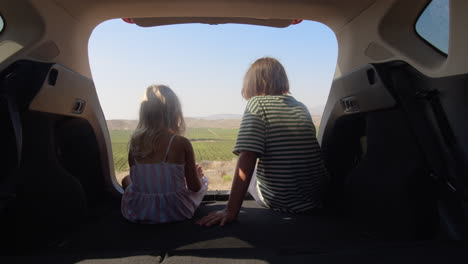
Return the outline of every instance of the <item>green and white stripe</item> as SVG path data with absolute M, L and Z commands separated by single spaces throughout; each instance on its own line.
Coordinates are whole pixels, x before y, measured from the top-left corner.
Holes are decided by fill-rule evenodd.
M 242 120 L 236 144 L 233 152 L 238 155 L 241 151 L 250 151 L 258 153 L 260 158 L 257 167 L 257 179 L 259 188 L 265 204 L 272 208 L 290 212 L 304 212 L 321 206 L 321 198 L 322 186 L 327 176 L 327 171 L 322 160 L 320 147 L 316 138 L 316 131 L 309 113 L 306 107 L 289 95 L 280 96 L 256 96 L 249 100 Z

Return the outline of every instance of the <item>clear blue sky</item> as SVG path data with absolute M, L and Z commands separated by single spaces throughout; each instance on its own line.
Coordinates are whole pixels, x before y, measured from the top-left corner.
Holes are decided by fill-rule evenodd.
M 170 86 L 180 98 L 185 116 L 198 117 L 220 114 L 242 114 L 246 103 L 240 94 L 243 77 L 250 64 L 260 57 L 269 56 L 276 58 L 283 64 L 288 75 L 292 95 L 311 108 L 325 104 L 335 70 L 337 54 L 337 45 L 334 33 L 323 24 L 307 21 L 282 29 L 248 25 L 208 25 L 196 24 L 176 25 L 145 28 L 126 23 L 119 19 L 104 22 L 95 29 L 89 41 L 89 53 L 91 68 L 97 91 L 106 119 L 137 119 L 139 106 L 145 88 L 151 84 L 165 84 Z

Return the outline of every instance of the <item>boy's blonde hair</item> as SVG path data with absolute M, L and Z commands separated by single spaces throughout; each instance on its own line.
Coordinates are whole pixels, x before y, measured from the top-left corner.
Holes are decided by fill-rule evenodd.
M 162 132 L 168 132 L 180 135 L 185 131 L 185 124 L 179 100 L 176 95 L 168 86 L 160 85 L 152 85 L 147 88 L 140 107 L 139 120 L 137 127 L 130 140 L 130 151 L 133 156 L 137 158 L 144 158 L 149 156 L 153 153 L 155 142 Z
M 283 95 L 289 93 L 289 82 L 285 70 L 278 60 L 266 56 L 265 58 L 261 58 L 255 61 L 248 70 L 244 78 L 242 92 L 242 96 L 247 100 L 254 96 L 273 95 Z

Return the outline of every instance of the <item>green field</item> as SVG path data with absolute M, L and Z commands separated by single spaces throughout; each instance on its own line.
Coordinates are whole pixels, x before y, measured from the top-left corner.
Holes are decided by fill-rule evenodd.
M 225 161 L 235 159 L 236 157 L 232 152 L 238 132 L 238 129 L 208 128 L 188 128 L 185 134 L 185 137 L 191 140 L 194 150 L 197 163 L 203 160 L 218 161 Z M 132 131 L 124 130 L 111 130 L 110 132 L 114 162 L 115 170 L 119 172 L 128 170 L 128 144 Z
M 188 139 L 193 140 L 201 140 L 205 139 L 210 140 L 222 140 L 235 141 L 238 133 L 238 129 L 234 129 L 212 128 L 190 128 L 186 131 L 185 135 Z

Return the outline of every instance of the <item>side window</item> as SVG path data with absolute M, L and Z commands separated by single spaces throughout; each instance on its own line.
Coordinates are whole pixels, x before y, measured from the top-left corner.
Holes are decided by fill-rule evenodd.
M 416 30 L 417 34 L 425 40 L 431 45 L 438 50 L 445 54 L 448 54 L 449 34 L 449 0 L 432 0 L 422 13 L 418 19 L 416 23 Z
M 3 30 L 4 26 L 4 22 L 2 17 L 0 14 L 0 34 Z

